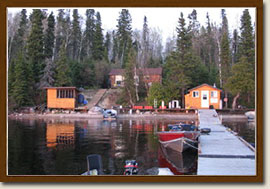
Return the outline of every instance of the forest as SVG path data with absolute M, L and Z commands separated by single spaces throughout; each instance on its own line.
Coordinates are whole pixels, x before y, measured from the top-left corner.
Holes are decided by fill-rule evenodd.
M 144 102 L 153 105 L 155 98 L 160 105 L 161 101 L 169 102 L 174 99 L 180 100 L 184 108 L 184 96 L 189 89 L 204 83 L 215 85 L 222 90 L 222 99 L 229 99 L 224 102 L 224 108 L 236 109 L 240 107 L 255 108 L 255 24 L 252 24 L 249 10 L 245 9 L 241 14 L 240 27 L 230 32 L 225 8 L 220 10 L 222 22 L 217 26 L 206 13 L 207 24 L 198 22 L 196 9 L 189 13 L 186 20 L 182 12 L 179 13 L 178 23 L 175 27 L 176 35 L 166 39 L 166 43 L 162 44 L 162 34 L 157 28 L 150 28 L 146 15 L 140 30 L 132 28 L 132 16 L 127 8 L 121 10 L 114 30 L 104 31 L 102 24 L 102 15 L 94 9 L 85 9 L 85 18 L 79 14 L 78 9 L 60 9 L 56 12 L 49 12 L 45 9 L 33 9 L 29 17 L 25 8 L 15 15 L 8 14 L 8 105 L 10 110 L 28 106 L 36 106 L 44 103 L 46 99 L 44 87 L 57 86 L 74 86 L 85 89 L 100 88 L 110 88 L 109 73 L 112 68 L 121 68 L 125 70 L 124 77 L 125 77 L 124 86 L 118 100 L 118 104 L 129 105 Z M 135 79 L 134 70 L 140 68 L 156 68 L 160 66 L 163 70 L 162 77 L 162 83 L 155 83 L 150 87 L 143 84 L 142 79 Z

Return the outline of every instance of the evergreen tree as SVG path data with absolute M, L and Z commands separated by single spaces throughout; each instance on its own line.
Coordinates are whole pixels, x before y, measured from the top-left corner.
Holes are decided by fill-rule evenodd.
M 110 60 L 114 63 L 118 63 L 118 59 L 117 55 L 118 55 L 119 44 L 117 38 L 116 33 L 113 29 L 112 34 L 112 39 L 113 43 L 112 46 L 113 44 L 112 53 L 112 60 Z
M 56 65 L 55 82 L 55 86 L 61 86 L 59 87 L 66 86 L 70 86 L 72 84 L 71 77 L 71 73 L 69 65 L 67 60 L 67 56 L 65 48 L 65 43 L 63 43 L 60 50 L 59 57 L 60 58 L 56 61 Z
M 18 54 L 15 65 L 15 80 L 13 84 L 13 89 L 12 96 L 17 106 L 19 107 L 27 105 L 29 105 L 31 100 L 30 100 L 31 98 L 29 96 L 28 79 L 27 77 L 28 73 L 28 67 L 25 59 L 23 55 L 23 52 L 22 52 Z
M 233 32 L 233 36 L 232 47 L 232 64 L 234 64 L 238 62 L 239 60 L 239 55 L 240 57 L 239 50 L 239 38 L 238 33 L 236 28 Z
M 64 39 L 65 39 L 64 34 L 64 26 L 65 20 L 64 16 L 65 14 L 64 9 L 59 9 L 58 12 L 57 20 L 56 24 L 55 41 L 55 52 L 54 57 L 57 58 L 58 58 L 58 55 L 60 50 L 61 44 L 62 44 Z
M 45 67 L 44 56 L 44 40 L 43 29 L 42 20 L 44 19 L 44 15 L 40 9 L 34 9 L 31 15 L 30 14 L 31 25 L 32 25 L 30 34 L 27 40 L 27 51 L 29 66 L 29 79 L 32 80 L 32 84 L 33 90 L 37 88 L 36 84 L 38 83 Z
M 133 49 L 131 49 L 128 56 L 127 63 L 125 68 L 124 77 L 124 84 L 123 97 L 125 98 L 129 105 L 134 106 L 134 105 L 136 101 L 136 97 L 135 78 L 136 60 L 136 51 Z
M 126 9 L 122 9 L 122 11 L 121 11 L 118 19 L 117 30 L 117 34 L 116 32 L 118 43 L 118 58 L 120 62 L 121 67 L 124 68 L 125 68 L 125 64 L 126 64 L 128 60 L 129 50 L 131 49 L 132 43 L 132 39 L 131 16 L 128 10 Z
M 25 45 L 26 41 L 27 27 L 28 21 L 26 13 L 27 13 L 26 9 L 22 9 L 22 10 L 20 14 L 20 20 L 19 27 L 16 33 L 15 34 L 14 38 L 12 42 L 11 47 L 9 63 L 12 63 L 13 59 L 16 59 L 18 54 L 19 53 L 20 53 L 22 49 L 25 53 L 25 48 L 24 48 L 26 44 Z
M 45 33 L 44 48 L 45 57 L 48 58 L 52 58 L 53 54 L 55 37 L 55 19 L 53 13 L 52 11 L 48 18 L 48 28 L 47 28 Z
M 83 36 L 82 44 L 81 59 L 83 59 L 92 58 L 93 54 L 93 45 L 95 30 L 95 10 L 93 9 L 87 9 L 86 12 L 86 25 L 85 30 Z
M 111 36 L 109 32 L 107 32 L 105 37 L 105 41 L 104 45 L 105 51 L 104 53 L 105 59 L 108 63 L 109 62 L 111 61 L 110 55 L 111 47 L 112 49 L 111 45 L 112 47 L 111 40 Z
M 222 30 L 221 45 L 220 61 L 221 67 L 221 76 L 222 86 L 225 85 L 226 85 L 227 79 L 228 79 L 230 75 L 231 65 L 231 60 L 230 47 L 229 36 L 228 27 L 228 23 L 225 11 L 226 10 L 222 9 L 222 25 L 221 32 Z M 228 98 L 228 93 L 225 87 L 225 98 Z M 228 108 L 228 101 L 226 101 L 225 104 L 225 108 Z
M 95 31 L 94 35 L 93 46 L 93 59 L 96 60 L 102 60 L 104 57 L 104 43 L 103 45 L 104 38 L 102 33 L 102 29 L 101 24 L 102 26 L 100 14 L 101 13 L 97 12 L 96 15 Z
M 70 58 L 73 60 L 77 60 L 79 59 L 81 42 L 81 31 L 79 18 L 78 9 L 73 9 L 73 16 L 72 25 L 70 41 L 70 53 L 71 51 Z
M 253 30 L 251 22 L 251 18 L 248 9 L 244 10 L 243 14 L 241 17 L 241 22 L 240 33 L 241 33 L 239 45 L 239 51 L 240 55 L 247 57 L 248 61 L 254 69 L 255 71 L 255 46 L 254 39 Z
M 192 37 L 190 32 L 190 28 L 186 28 L 185 25 L 186 25 L 185 20 L 183 16 L 183 14 L 181 11 L 180 17 L 178 21 L 178 27 L 176 28 L 177 32 L 177 50 L 179 54 L 180 62 L 184 62 L 184 57 L 187 53 L 191 51 L 192 44 L 191 37 Z
M 39 86 L 40 89 L 43 89 L 45 87 L 49 87 L 54 86 L 54 81 L 55 67 L 54 63 L 51 58 L 46 58 L 45 61 L 46 64 L 43 75 L 41 78 Z
M 148 67 L 149 57 L 150 52 L 149 51 L 149 30 L 148 25 L 147 18 L 148 17 L 144 16 L 144 21 L 142 35 L 142 62 L 140 66 L 143 67 Z
M 18 58 L 18 54 L 22 52 L 25 53 L 25 48 L 27 24 L 28 22 L 26 13 L 26 9 L 22 9 L 21 14 L 20 12 L 21 17 L 18 30 L 17 31 L 15 34 L 13 41 L 12 41 L 10 54 L 8 73 L 8 88 L 9 96 L 11 96 L 13 91 L 13 82 L 14 82 L 16 78 L 15 73 L 15 67 L 16 59 Z
M 227 87 L 234 97 L 232 104 L 232 108 L 235 109 L 236 107 L 238 98 L 242 95 L 244 95 L 251 91 L 254 91 L 255 89 L 255 82 L 253 78 L 252 79 L 253 72 L 253 68 L 249 66 L 248 62 L 248 58 L 244 56 L 243 56 L 240 58 L 240 62 L 232 66 L 232 74 L 228 80 L 228 81 L 226 84 L 226 89 Z

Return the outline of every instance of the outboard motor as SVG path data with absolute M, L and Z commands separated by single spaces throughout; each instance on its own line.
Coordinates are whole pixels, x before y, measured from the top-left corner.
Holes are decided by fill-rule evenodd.
M 125 168 L 124 175 L 136 175 L 138 172 L 138 162 L 137 164 L 136 160 L 126 160 L 125 163 Z

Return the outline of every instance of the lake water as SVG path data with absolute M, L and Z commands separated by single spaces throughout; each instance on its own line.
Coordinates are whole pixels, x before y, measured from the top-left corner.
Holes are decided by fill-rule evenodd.
M 137 160 L 139 167 L 139 174 L 146 175 L 151 175 L 156 174 L 157 167 L 169 167 L 174 174 L 196 175 L 197 169 L 197 153 L 193 150 L 187 151 L 182 154 L 163 148 L 159 145 L 157 134 L 158 131 L 166 130 L 168 124 L 175 123 L 184 120 L 164 120 L 160 119 L 146 120 L 119 120 L 115 121 L 95 120 L 49 120 L 9 119 L 8 128 L 8 175 L 79 175 L 87 171 L 87 167 L 86 156 L 92 154 L 99 154 L 102 158 L 103 170 L 106 175 L 123 175 L 124 170 L 125 160 L 132 159 Z M 247 122 L 238 122 L 232 121 L 222 123 L 237 132 L 246 140 L 251 143 L 255 143 L 255 125 Z M 186 123 L 191 123 L 187 120 Z
M 156 133 L 167 129 L 167 125 L 171 123 L 176 123 L 184 120 L 163 120 L 159 119 L 149 120 L 119 120 L 115 121 L 95 120 L 73 121 L 75 120 L 51 120 L 47 121 L 41 120 L 29 120 L 25 119 L 15 120 L 9 119 L 8 136 L 8 175 L 79 175 L 87 171 L 87 167 L 86 156 L 92 154 L 99 154 L 102 158 L 103 170 L 106 175 L 122 175 L 124 171 L 125 160 L 134 159 L 138 162 L 139 170 L 139 174 L 145 175 L 149 174 L 151 175 L 156 173 L 157 167 L 170 167 L 175 174 L 196 174 L 196 169 L 197 153 L 193 151 L 188 151 L 180 155 L 171 151 L 160 147 Z

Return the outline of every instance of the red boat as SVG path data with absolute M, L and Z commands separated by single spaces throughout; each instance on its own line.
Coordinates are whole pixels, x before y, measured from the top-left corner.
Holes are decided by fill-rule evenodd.
M 182 152 L 189 148 L 194 148 L 196 149 L 197 144 L 197 140 L 200 134 L 200 132 L 198 131 L 165 131 L 161 132 L 158 132 L 159 140 L 160 143 L 165 147 L 167 147 L 179 152 Z

